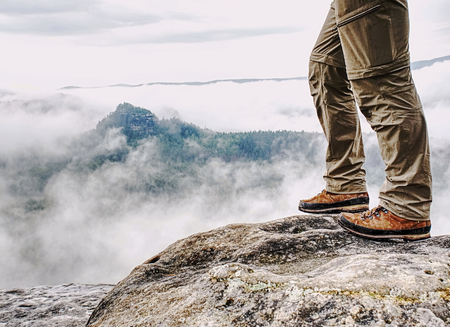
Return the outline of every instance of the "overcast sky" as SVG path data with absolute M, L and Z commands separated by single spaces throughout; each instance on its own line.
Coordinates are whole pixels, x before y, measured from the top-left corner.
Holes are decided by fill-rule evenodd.
M 202 81 L 225 78 L 255 78 L 305 76 L 307 67 L 307 58 L 327 12 L 330 0 L 299 1 L 291 0 L 264 1 L 258 0 L 163 0 L 1 0 L 0 5 L 0 38 L 2 45 L 0 72 L 0 88 L 15 89 L 54 89 L 69 85 L 92 86 L 121 83 L 136 84 L 158 81 Z M 449 0 L 410 0 L 411 28 L 411 51 L 413 60 L 430 59 L 450 54 L 450 22 L 448 18 L 450 4 Z

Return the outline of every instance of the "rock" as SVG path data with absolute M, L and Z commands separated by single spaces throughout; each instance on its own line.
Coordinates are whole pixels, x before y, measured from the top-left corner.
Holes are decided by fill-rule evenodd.
M 22 327 L 26 326 L 39 327 L 52 327 L 56 326 L 73 327 L 85 326 L 91 313 L 108 291 L 112 289 L 113 285 L 90 285 L 68 284 L 69 285 L 49 286 L 44 286 L 22 289 L 17 289 L 6 291 L 0 291 L 0 327 Z
M 92 314 L 87 325 L 92 327 L 121 326 L 354 326 L 450 326 L 450 236 L 442 236 L 416 242 L 378 242 L 355 237 L 342 230 L 335 220 L 337 216 L 315 215 L 303 215 L 257 224 L 236 224 L 193 235 L 171 245 L 164 251 L 137 267 L 106 296 Z

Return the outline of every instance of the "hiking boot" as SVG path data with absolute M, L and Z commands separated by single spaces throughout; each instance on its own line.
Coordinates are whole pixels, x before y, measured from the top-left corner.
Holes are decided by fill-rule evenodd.
M 350 194 L 334 194 L 324 190 L 314 197 L 306 200 L 301 200 L 298 207 L 298 210 L 309 213 L 326 213 L 357 212 L 365 211 L 369 209 L 369 196 L 367 192 Z
M 431 224 L 429 220 L 425 221 L 415 221 L 406 219 L 399 217 L 383 207 L 379 206 L 375 208 L 359 214 L 341 213 L 338 219 L 338 223 L 344 228 L 357 236 L 378 240 L 393 238 L 397 238 L 411 241 L 429 238 L 430 234 Z

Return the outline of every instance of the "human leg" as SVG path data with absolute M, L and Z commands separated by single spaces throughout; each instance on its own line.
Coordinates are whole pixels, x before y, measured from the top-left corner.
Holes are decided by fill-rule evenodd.
M 309 79 L 310 88 L 320 123 L 327 141 L 326 162 L 326 171 L 323 177 L 326 182 L 326 191 L 337 194 L 348 194 L 366 192 L 365 172 L 362 168 L 365 158 L 360 124 L 354 97 L 349 82 L 346 77 L 345 69 L 320 62 L 311 61 Z
M 366 192 L 365 172 L 362 168 L 364 161 L 364 154 L 360 124 L 353 94 L 350 83 L 347 77 L 343 55 L 336 26 L 334 5 L 332 5 L 312 53 L 309 68 L 309 85 L 318 117 L 328 144 L 326 155 L 326 170 L 324 177 L 326 184 L 325 190 L 318 195 L 310 199 L 300 201 L 299 210 L 307 212 L 323 212 L 360 211 L 368 209 L 369 198 Z
M 382 157 L 385 164 L 386 179 L 380 190 L 379 196 L 381 205 L 398 216 L 411 220 L 430 220 L 431 187 L 430 154 L 426 124 L 424 115 L 418 95 L 411 76 L 409 68 L 405 68 L 385 75 L 351 81 L 360 108 L 372 128 L 376 131 Z
M 409 64 L 408 40 L 409 36 L 408 10 L 406 0 L 391 0 L 367 2 L 362 0 L 336 0 L 336 19 L 348 74 L 358 105 L 377 135 L 383 160 L 386 166 L 386 180 L 380 191 L 380 207 L 369 212 L 358 215 L 343 214 L 339 219 L 342 226 L 361 236 L 361 225 L 365 228 L 362 236 L 376 238 L 386 230 L 390 236 L 408 239 L 417 239 L 429 237 L 430 224 L 431 180 L 428 139 L 426 125 L 421 103 L 412 79 Z M 403 230 L 395 230 L 396 226 L 410 226 Z

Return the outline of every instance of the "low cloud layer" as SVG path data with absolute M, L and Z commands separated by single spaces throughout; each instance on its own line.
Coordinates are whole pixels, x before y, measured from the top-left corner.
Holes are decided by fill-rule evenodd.
M 94 107 L 103 107 L 106 115 L 108 110 L 124 100 L 133 104 L 150 110 L 161 117 L 170 118 L 175 115 L 184 120 L 195 124 L 201 127 L 206 127 L 216 131 L 222 131 L 277 130 L 320 131 L 321 127 L 318 122 L 309 92 L 309 88 L 305 80 L 293 80 L 281 82 L 272 81 L 238 84 L 240 83 L 226 82 L 200 86 L 193 86 L 185 85 L 177 86 L 155 85 L 130 88 L 114 87 L 108 88 L 61 90 L 65 93 L 82 98 Z
M 170 243 L 193 233 L 206 230 L 230 223 L 263 221 L 295 214 L 298 198 L 306 194 L 320 178 L 319 169 L 307 170 L 308 162 L 297 156 L 271 162 L 240 162 L 228 163 L 218 159 L 201 166 L 192 165 L 189 174 L 181 173 L 169 178 L 176 184 L 172 191 L 157 193 L 148 192 L 148 182 L 160 183 L 165 181 L 162 177 L 167 169 L 166 164 L 160 157 L 156 148 L 155 140 L 149 139 L 132 151 L 126 144 L 125 138 L 119 130 L 111 130 L 104 138 L 96 140 L 73 137 L 58 151 L 41 152 L 41 148 L 22 146 L 23 151 L 10 151 L 0 156 L 0 214 L 1 236 L 0 249 L 4 255 L 0 259 L 0 272 L 1 288 L 72 282 L 94 283 L 99 282 L 115 283 L 122 278 L 136 265 L 165 248 Z M 122 150 L 131 151 L 124 162 L 108 162 L 93 172 L 86 168 L 96 156 Z M 195 153 L 195 143 L 190 146 Z M 53 172 L 51 176 L 47 176 L 49 169 Z
M 226 82 L 200 86 L 184 85 L 145 85 L 138 87 L 107 87 L 103 88 L 62 90 L 60 91 L 81 98 L 94 107 L 102 107 L 106 115 L 110 108 L 121 102 L 126 101 L 148 109 L 162 117 L 170 118 L 175 116 L 200 126 L 219 131 L 278 130 L 299 130 L 321 132 L 306 80 L 290 80 L 282 82 L 268 81 L 241 84 L 230 82 Z M 450 83 L 447 77 L 450 72 L 450 61 L 448 60 L 412 71 L 430 127 L 429 132 L 432 137 L 449 137 L 445 119 L 450 105 L 450 97 L 447 91 L 450 87 Z M 361 124 L 365 132 L 371 132 L 371 129 L 361 114 Z

